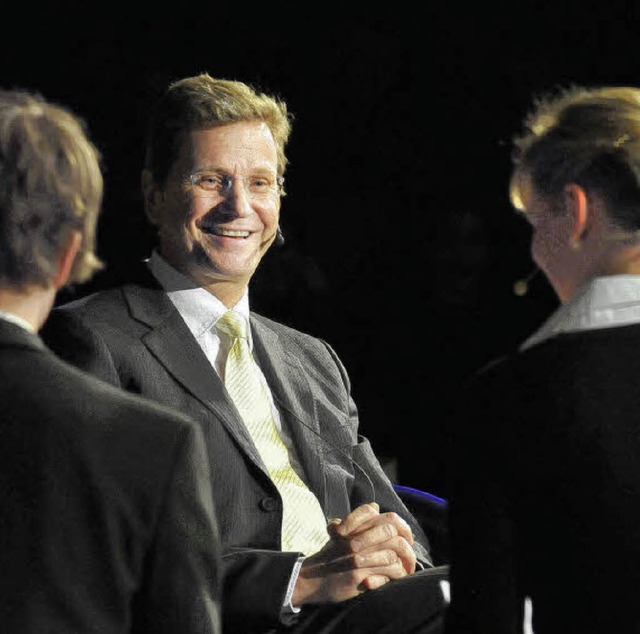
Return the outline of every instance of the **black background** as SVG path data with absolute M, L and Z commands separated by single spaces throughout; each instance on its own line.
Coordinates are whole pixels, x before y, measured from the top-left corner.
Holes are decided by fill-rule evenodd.
M 532 270 L 526 225 L 507 204 L 510 142 L 534 94 L 568 84 L 640 84 L 638 2 L 496 2 L 484 8 L 456 3 L 391 3 L 379 10 L 342 3 L 128 4 L 63 3 L 12 7 L 0 40 L 0 83 L 5 87 L 29 88 L 67 105 L 84 118 L 105 159 L 106 199 L 100 223 L 99 252 L 112 274 L 147 255 L 153 240 L 143 219 L 138 188 L 145 117 L 151 101 L 170 80 L 204 71 L 216 76 L 243 80 L 284 98 L 295 117 L 282 219 L 287 245 L 268 254 L 253 282 L 253 309 L 328 340 L 349 369 L 363 429 L 382 458 L 391 461 L 401 482 L 445 494 L 438 459 L 448 430 L 444 407 L 468 373 L 518 343 L 557 305 L 542 275 L 535 278 L 526 297 L 515 297 L 512 283 Z M 59 296 L 62 301 L 109 284 L 108 275 Z

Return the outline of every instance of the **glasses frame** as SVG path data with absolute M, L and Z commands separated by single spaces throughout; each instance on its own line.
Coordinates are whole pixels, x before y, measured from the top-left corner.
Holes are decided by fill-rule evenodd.
M 231 190 L 235 181 L 239 180 L 243 181 L 244 189 L 248 196 L 253 199 L 267 198 L 269 196 L 276 196 L 280 197 L 285 196 L 284 185 L 285 180 L 283 176 L 276 176 L 275 189 L 271 189 L 263 194 L 255 194 L 250 191 L 247 178 L 252 178 L 242 175 L 233 176 L 212 170 L 210 172 L 206 170 L 202 170 L 193 173 L 188 176 L 188 181 L 195 192 L 201 197 L 213 197 L 218 196 L 223 197 L 227 195 Z M 223 180 L 223 185 L 221 191 L 208 191 L 203 189 L 198 182 L 198 178 L 207 173 L 215 174 Z

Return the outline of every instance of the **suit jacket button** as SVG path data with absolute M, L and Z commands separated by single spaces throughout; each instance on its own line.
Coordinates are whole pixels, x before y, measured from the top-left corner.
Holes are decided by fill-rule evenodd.
M 260 509 L 264 511 L 271 512 L 277 510 L 278 506 L 278 502 L 275 498 L 271 497 L 264 497 L 259 501 L 259 505 Z

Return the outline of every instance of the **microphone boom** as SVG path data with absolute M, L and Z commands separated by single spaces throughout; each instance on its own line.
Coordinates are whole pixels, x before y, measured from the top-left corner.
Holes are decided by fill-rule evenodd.
M 524 278 L 516 281 L 513 286 L 513 291 L 516 296 L 521 297 L 527 294 L 531 280 L 540 272 L 540 269 L 536 267 Z

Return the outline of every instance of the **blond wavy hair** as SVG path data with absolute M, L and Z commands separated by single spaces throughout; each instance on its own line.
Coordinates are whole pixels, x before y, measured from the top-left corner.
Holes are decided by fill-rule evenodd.
M 524 211 L 523 192 L 528 185 L 551 200 L 560 200 L 564 186 L 570 183 L 578 184 L 585 189 L 599 192 L 607 202 L 609 215 L 625 230 L 634 231 L 640 229 L 640 89 L 629 86 L 609 86 L 587 87 L 572 85 L 535 97 L 531 108 L 524 119 L 522 132 L 513 138 L 513 167 L 509 187 L 510 201 L 517 210 Z M 559 204 L 552 207 L 555 213 L 562 213 L 563 207 Z
M 275 142 L 278 162 L 277 171 L 279 176 L 283 176 L 288 164 L 285 149 L 291 133 L 293 116 L 288 112 L 286 103 L 280 98 L 261 91 L 241 81 L 213 78 L 207 72 L 172 82 L 153 107 L 146 132 L 145 153 L 145 168 L 149 170 L 157 184 L 163 185 L 177 156 L 184 136 L 191 131 L 240 122 L 262 121 L 269 127 Z

